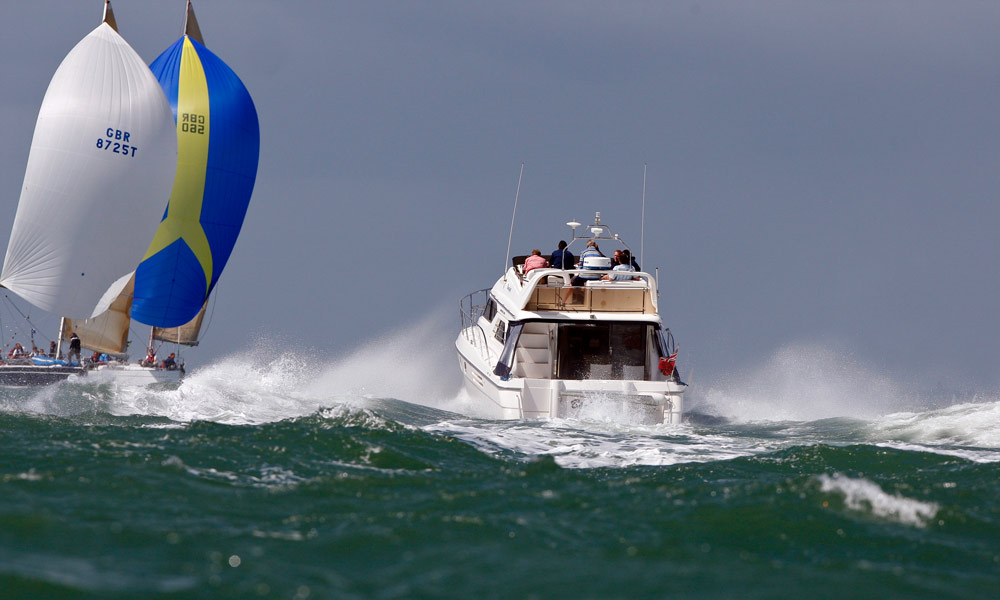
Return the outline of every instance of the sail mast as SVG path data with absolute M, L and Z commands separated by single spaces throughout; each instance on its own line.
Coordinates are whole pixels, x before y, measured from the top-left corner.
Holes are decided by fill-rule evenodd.
M 65 317 L 62 317 L 60 320 L 57 345 L 55 359 L 58 360 L 61 355 L 61 348 L 63 337 L 63 332 L 65 324 Z
M 102 22 L 108 24 L 113 30 L 117 32 L 118 30 L 116 22 L 111 5 L 110 0 L 105 0 L 105 7 Z
M 204 46 L 205 44 L 192 7 L 191 0 L 188 0 L 187 5 L 183 34 L 195 40 Z

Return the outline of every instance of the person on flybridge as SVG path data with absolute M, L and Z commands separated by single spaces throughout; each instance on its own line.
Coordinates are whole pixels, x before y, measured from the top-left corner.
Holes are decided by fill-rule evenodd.
M 612 267 L 612 271 L 620 273 L 606 274 L 601 277 L 602 280 L 620 281 L 636 279 L 630 273 L 635 271 L 631 257 L 627 250 L 621 251 L 616 250 L 615 255 L 615 259 L 616 265 Z M 623 274 L 619 272 L 628 272 Z
M 622 249 L 616 249 L 614 253 L 614 257 L 612 261 L 612 265 L 627 264 L 631 266 L 633 271 L 637 272 L 641 270 L 637 262 L 628 249 L 620 250 Z M 624 262 L 621 258 L 624 257 Z
M 548 261 L 541 255 L 541 251 L 538 249 L 534 249 L 531 255 L 525 259 L 523 270 L 524 274 L 525 274 L 534 269 L 549 267 Z
M 572 268 L 575 261 L 575 257 L 567 248 L 567 243 L 565 240 L 561 240 L 558 244 L 557 249 L 551 254 L 550 263 L 553 268 L 560 269 L 565 269 Z
M 586 242 L 586 249 L 581 253 L 578 268 L 585 270 L 610 270 L 610 264 L 601 264 L 609 262 L 609 259 L 601 252 L 597 243 L 593 239 Z M 562 300 L 564 304 L 568 302 L 570 297 L 574 292 L 573 288 L 585 286 L 587 281 L 592 280 L 599 280 L 602 275 L 578 275 L 573 276 L 571 283 L 571 287 L 566 288 L 563 293 Z

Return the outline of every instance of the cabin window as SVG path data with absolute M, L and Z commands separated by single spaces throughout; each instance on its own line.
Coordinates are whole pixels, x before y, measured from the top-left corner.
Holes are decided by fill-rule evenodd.
M 495 339 L 502 343 L 506 342 L 505 341 L 506 331 L 506 323 L 502 320 L 498 320 L 494 330 L 494 335 Z
M 587 323 L 561 324 L 558 328 L 558 367 L 557 378 L 572 380 L 595 379 L 626 380 L 649 380 L 647 354 L 651 325 L 644 323 L 604 322 L 600 323 Z
M 497 312 L 497 305 L 495 300 L 491 297 L 484 308 L 483 312 L 483 316 L 487 321 L 492 322 Z

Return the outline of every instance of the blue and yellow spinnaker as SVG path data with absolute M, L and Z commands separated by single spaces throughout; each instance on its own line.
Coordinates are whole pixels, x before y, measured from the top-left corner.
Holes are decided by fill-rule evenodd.
M 253 101 L 240 79 L 223 61 L 205 47 L 189 2 L 184 35 L 149 66 L 163 88 L 174 114 L 178 139 L 177 169 L 169 203 L 158 229 L 136 272 L 132 318 L 140 322 L 158 327 L 176 327 L 189 322 L 199 313 L 217 282 L 237 240 L 253 190 L 259 158 L 259 124 Z

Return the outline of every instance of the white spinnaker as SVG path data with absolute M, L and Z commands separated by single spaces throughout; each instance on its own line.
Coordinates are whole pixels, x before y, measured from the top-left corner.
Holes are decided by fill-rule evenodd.
M 39 111 L 18 206 L 0 280 L 0 284 L 40 308 L 70 318 L 89 318 L 108 308 L 100 305 L 102 297 L 115 298 L 107 290 L 135 269 L 154 234 L 169 198 L 177 159 L 176 128 L 171 109 L 161 87 L 141 58 L 115 30 L 104 22 L 73 47 L 54 74 Z

